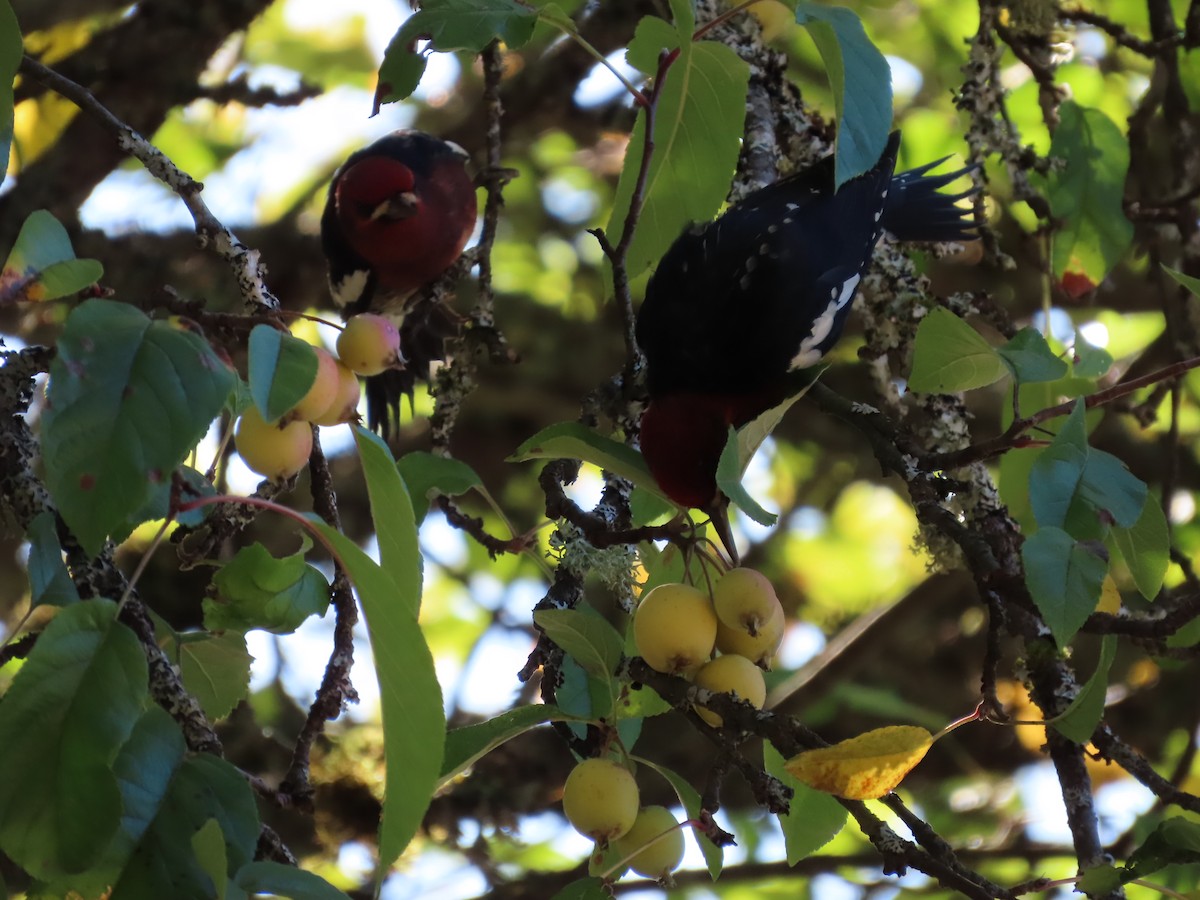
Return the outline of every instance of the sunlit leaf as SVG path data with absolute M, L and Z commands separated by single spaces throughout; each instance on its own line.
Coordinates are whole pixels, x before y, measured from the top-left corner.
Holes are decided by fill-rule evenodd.
M 840 833 L 847 819 L 847 810 L 828 793 L 812 789 L 790 773 L 781 754 L 769 743 L 764 743 L 764 762 L 766 771 L 794 790 L 788 812 L 778 816 L 784 837 L 788 865 L 793 866 L 825 845 Z
M 379 841 L 380 871 L 386 871 L 413 838 L 430 801 L 441 770 L 445 741 L 445 718 L 440 687 L 436 676 L 433 659 L 410 604 L 398 599 L 401 593 L 396 581 L 346 536 L 314 518 L 313 524 L 334 547 L 358 594 L 368 628 L 379 684 L 387 769 L 384 808 Z
M 1166 517 L 1158 500 L 1150 496 L 1143 506 L 1141 514 L 1136 522 L 1128 528 L 1114 527 L 1112 532 L 1113 538 L 1127 566 L 1140 593 L 1148 600 L 1154 600 L 1162 586 L 1170 561 L 1170 533 Z
M 575 609 L 553 609 L 539 610 L 534 613 L 534 622 L 555 643 L 575 659 L 590 674 L 601 678 L 613 676 L 622 658 L 622 639 L 613 626 L 588 606 Z
M 932 744 L 932 736 L 929 731 L 918 726 L 888 726 L 869 731 L 828 747 L 805 751 L 787 761 L 784 766 L 793 776 L 814 789 L 845 798 L 859 800 L 879 798 L 895 789 L 909 772 L 922 760 Z
M 192 836 L 190 842 L 195 858 L 201 869 L 213 883 L 216 900 L 225 900 L 228 886 L 228 862 L 223 834 L 219 822 L 214 818 L 209 818 Z
M 0 185 L 4 180 L 7 172 L 13 135 L 14 113 L 14 99 L 13 84 L 22 56 L 22 46 L 21 31 L 9 0 L 0 0 Z
M 912 371 L 908 383 L 909 389 L 930 393 L 952 393 L 988 386 L 1004 376 L 1009 372 L 1003 359 L 992 346 L 967 323 L 950 311 L 941 307 L 933 307 L 922 320 L 915 339 Z
M 396 599 L 415 617 L 420 611 L 423 574 L 423 562 L 413 508 L 406 486 L 398 471 L 390 450 L 377 434 L 355 426 L 354 435 L 367 485 L 372 517 L 379 546 L 380 564 L 401 591 Z
M 1125 215 L 1123 205 L 1125 181 L 1129 165 L 1129 145 L 1119 127 L 1103 112 L 1068 101 L 1059 106 L 1060 123 L 1055 130 L 1049 155 L 1064 162 L 1047 177 L 1047 194 L 1052 214 L 1062 227 L 1052 234 L 1052 266 L 1055 277 L 1059 279 L 1068 268 L 1083 272 L 1094 283 L 1099 284 L 1122 257 L 1132 241 L 1133 227 Z
M 248 343 L 248 382 L 252 398 L 264 420 L 271 423 L 296 406 L 312 386 L 317 374 L 318 365 L 316 353 L 310 344 L 276 328 L 260 323 L 251 332 Z
M 718 462 L 716 477 L 717 485 L 725 495 L 754 521 L 766 526 L 773 525 L 777 519 L 776 515 L 765 510 L 751 497 L 742 484 L 744 474 L 758 449 L 779 423 L 787 412 L 807 391 L 808 387 L 766 411 L 739 429 L 730 428 L 729 435 Z
M 407 18 L 388 46 L 380 69 L 375 104 L 376 113 L 381 104 L 405 99 L 417 88 L 425 69 L 426 55 L 415 50 L 417 40 L 428 39 L 432 51 L 468 50 L 477 53 L 498 38 L 509 48 L 517 49 L 528 41 L 539 18 L 538 10 L 517 0 L 425 0 L 417 11 Z M 551 22 L 561 19 L 563 12 L 554 6 L 550 14 Z
M 274 558 L 262 544 L 255 543 L 244 547 L 213 576 L 215 595 L 203 598 L 204 626 L 210 630 L 243 632 L 260 628 L 276 634 L 290 634 L 312 615 L 323 616 L 329 604 L 329 585 L 324 575 L 306 562 L 304 556 L 310 544 L 307 539 L 299 552 L 282 558 Z
M 208 717 L 214 721 L 228 715 L 238 703 L 249 696 L 250 670 L 253 659 L 247 650 L 245 635 L 235 630 L 221 635 L 187 634 L 185 639 L 167 638 L 160 642 L 170 659 L 177 660 L 185 687 L 197 700 Z
M 493 749 L 537 726 L 552 721 L 563 721 L 575 718 L 554 706 L 541 704 L 514 708 L 481 723 L 454 729 L 447 732 L 443 764 L 439 784 L 444 784 L 465 770 Z
M 1105 375 L 1111 367 L 1113 362 L 1113 356 L 1105 349 L 1091 345 L 1080 333 L 1076 332 L 1073 350 L 1073 370 L 1075 375 L 1084 378 L 1099 378 Z
M 534 459 L 548 459 L 569 458 L 591 463 L 603 469 L 626 479 L 640 488 L 666 499 L 639 452 L 578 423 L 561 423 L 546 428 L 524 442 L 506 460 L 510 462 L 519 462 Z
M 749 70 L 747 64 L 730 48 L 713 41 L 691 41 L 694 19 L 688 5 L 677 3 L 673 6 L 677 19 L 674 27 L 652 15 L 641 19 L 627 53 L 631 64 L 650 74 L 656 70 L 661 50 L 680 51 L 665 77 L 658 102 L 654 135 L 655 150 L 649 164 L 640 219 L 627 255 L 627 273 L 634 279 L 652 266 L 689 224 L 711 221 L 726 199 L 741 147 Z M 645 115 L 639 113 L 629 143 L 605 233 L 614 244 L 619 240 L 626 220 L 645 145 Z
M 97 282 L 103 276 L 103 268 L 97 260 L 76 258 L 66 230 L 48 211 L 39 210 L 30 214 L 23 225 L 15 243 L 0 273 L 0 306 L 8 303 L 51 300 L 76 293 Z
M 870 169 L 880 160 L 891 129 L 893 114 L 891 72 L 888 62 L 867 36 L 858 14 L 847 8 L 800 2 L 796 10 L 796 22 L 806 27 L 815 42 L 824 62 L 834 100 L 838 123 L 835 159 L 835 188 Z
M 1115 658 L 1117 647 L 1117 637 L 1110 634 L 1102 638 L 1100 658 L 1093 673 L 1082 687 L 1063 714 L 1052 722 L 1054 728 L 1069 739 L 1080 744 L 1086 743 L 1103 717 L 1109 670 Z

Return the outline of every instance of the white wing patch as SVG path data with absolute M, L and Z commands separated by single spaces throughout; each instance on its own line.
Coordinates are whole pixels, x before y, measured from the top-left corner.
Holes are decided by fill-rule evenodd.
M 830 335 L 839 313 L 852 298 L 861 280 L 861 275 L 855 274 L 842 285 L 840 293 L 836 287 L 831 290 L 830 302 L 826 308 L 813 322 L 809 333 L 802 341 L 798 351 L 792 358 L 789 364 L 789 371 L 801 370 L 815 365 L 825 354 L 818 348 Z
M 370 273 L 366 270 L 356 270 L 337 282 L 330 284 L 331 292 L 334 302 L 339 308 L 343 308 L 359 299 L 366 289 Z

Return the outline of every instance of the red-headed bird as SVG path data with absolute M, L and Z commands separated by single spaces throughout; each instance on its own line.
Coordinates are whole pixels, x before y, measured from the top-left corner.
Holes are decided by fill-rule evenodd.
M 392 419 L 398 421 L 400 396 L 411 393 L 416 376 L 427 378 L 431 361 L 444 358 L 444 340 L 458 331 L 459 317 L 441 303 L 408 303 L 413 294 L 446 272 L 458 260 L 476 225 L 477 205 L 474 182 L 466 167 L 469 155 L 458 145 L 415 130 L 395 131 L 349 156 L 333 177 L 321 222 L 321 238 L 333 300 L 345 317 L 364 312 L 388 314 L 399 320 L 402 350 L 408 367 L 369 378 L 366 386 L 368 423 L 387 436 Z
M 924 175 L 944 159 L 902 174 L 894 174 L 900 134 L 893 132 L 877 165 L 835 190 L 833 157 L 748 195 L 713 222 L 688 228 L 670 247 L 651 278 L 637 319 L 636 336 L 645 356 L 649 403 L 641 419 L 640 442 L 646 462 L 663 491 L 680 505 L 708 512 L 731 557 L 737 558 L 728 527 L 727 499 L 717 488 L 716 469 L 731 426 L 740 427 L 796 392 L 813 375 L 810 370 L 839 339 L 860 283 L 884 229 L 904 241 L 964 241 L 974 239 L 969 212 L 955 204 L 974 190 L 951 196 L 937 191 L 970 169 L 937 176 Z

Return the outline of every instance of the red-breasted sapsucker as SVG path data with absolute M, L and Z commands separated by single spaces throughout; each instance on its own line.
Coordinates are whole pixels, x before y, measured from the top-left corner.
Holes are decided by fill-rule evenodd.
M 453 311 L 438 302 L 413 303 L 409 300 L 419 289 L 441 276 L 458 260 L 476 225 L 477 205 L 474 182 L 466 167 L 468 155 L 460 146 L 418 131 L 395 131 L 349 156 L 333 177 L 321 221 L 321 238 L 333 300 L 345 317 L 368 311 L 396 317 L 407 366 L 371 377 L 366 382 L 368 423 L 386 436 L 394 419 L 398 421 L 400 396 L 411 393 L 416 376 L 427 378 L 431 362 L 444 357 L 444 340 L 456 332 L 460 321 Z
M 969 169 L 932 177 L 925 174 L 942 160 L 902 174 L 894 174 L 900 134 L 893 132 L 877 165 L 835 190 L 833 157 L 748 195 L 713 222 L 688 228 L 670 247 L 651 278 L 637 319 L 636 336 L 645 356 L 649 403 L 641 419 L 640 442 L 647 464 L 663 491 L 679 504 L 709 513 L 729 553 L 737 558 L 728 532 L 727 500 L 716 486 L 716 468 L 731 426 L 740 427 L 797 391 L 812 373 L 806 373 L 839 339 L 858 287 L 884 229 L 904 241 L 961 241 L 974 239 L 969 212 L 955 203 L 974 191 L 952 196 L 937 192 Z

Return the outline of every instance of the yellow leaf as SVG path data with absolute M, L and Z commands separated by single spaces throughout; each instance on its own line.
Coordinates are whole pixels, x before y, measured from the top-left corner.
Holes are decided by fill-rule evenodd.
M 869 731 L 829 747 L 802 752 L 784 764 L 790 773 L 812 788 L 848 799 L 876 799 L 893 790 L 924 757 L 932 743 L 932 735 L 928 730 L 915 726 L 890 726 Z
M 1104 579 L 1100 599 L 1096 611 L 1117 615 L 1121 608 L 1121 595 L 1111 575 L 1107 574 Z

